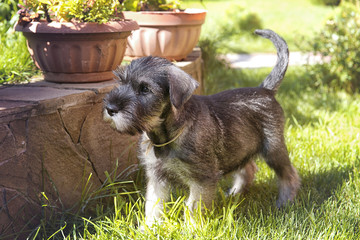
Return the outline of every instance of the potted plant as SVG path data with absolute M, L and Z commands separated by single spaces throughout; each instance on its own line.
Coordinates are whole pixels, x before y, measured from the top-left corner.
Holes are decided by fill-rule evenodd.
M 114 0 L 72 0 L 68 1 L 48 0 L 32 0 L 21 3 L 20 15 L 18 23 L 15 28 L 16 31 L 21 31 L 27 39 L 28 49 L 35 63 L 43 72 L 45 81 L 58 82 L 98 82 L 112 79 L 113 75 L 112 71 L 122 62 L 126 47 L 126 40 L 133 30 L 140 28 L 135 21 L 123 19 L 120 11 L 121 7 L 121 3 Z
M 184 59 L 191 52 L 198 42 L 201 30 L 201 25 L 205 22 L 206 11 L 201 9 L 189 9 L 181 10 L 179 6 L 180 2 L 175 0 L 170 2 L 166 0 L 124 0 L 122 4 L 124 17 L 135 20 L 139 24 L 140 29 L 134 32 L 128 39 L 128 46 L 125 55 L 134 58 L 151 55 L 163 57 L 169 60 L 174 60 L 178 61 Z

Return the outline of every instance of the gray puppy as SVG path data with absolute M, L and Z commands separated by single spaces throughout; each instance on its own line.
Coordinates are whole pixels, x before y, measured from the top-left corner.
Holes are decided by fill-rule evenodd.
M 294 199 L 300 184 L 297 172 L 290 162 L 283 135 L 284 127 L 284 117 L 282 108 L 274 96 L 287 70 L 289 53 L 286 42 L 271 30 L 256 30 L 257 34 L 269 39 L 273 42 L 278 52 L 278 59 L 274 68 L 259 87 L 229 90 L 210 96 L 202 96 L 192 95 L 198 84 L 194 79 L 167 60 L 156 57 L 147 57 L 135 60 L 125 68 L 118 68 L 115 73 L 121 85 L 109 93 L 104 100 L 104 119 L 120 132 L 132 134 L 143 133 L 139 145 L 139 159 L 145 167 L 147 179 L 145 214 L 147 225 L 151 225 L 161 216 L 162 204 L 168 198 L 171 183 L 177 183 L 188 186 L 190 193 L 186 204 L 192 212 L 200 199 L 209 208 L 215 195 L 217 183 L 221 177 L 230 173 L 234 175 L 234 185 L 229 192 L 233 194 L 243 191 L 252 181 L 256 168 L 253 159 L 261 155 L 279 178 L 279 195 L 276 206 L 280 207 Z

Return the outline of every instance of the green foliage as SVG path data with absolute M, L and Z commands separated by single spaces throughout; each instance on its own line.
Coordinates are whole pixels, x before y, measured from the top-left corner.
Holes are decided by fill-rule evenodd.
M 340 4 L 341 0 L 311 0 L 311 2 L 313 2 L 315 4 L 330 6 L 338 6 Z
M 315 84 L 329 84 L 333 87 L 342 88 L 350 92 L 358 91 L 360 87 L 360 9 L 355 5 L 351 3 L 343 2 L 332 17 L 327 21 L 323 30 L 315 39 L 313 46 L 314 51 L 326 57 L 330 57 L 331 59 L 329 63 L 322 66 L 309 67 L 316 78 Z
M 63 1 L 53 0 L 33 0 L 20 3 L 25 7 L 27 11 L 32 11 L 41 14 L 42 17 L 50 18 L 51 20 L 60 21 L 67 21 L 92 22 L 105 23 L 111 20 L 115 20 L 120 18 L 120 13 L 121 5 L 119 1 L 115 0 L 86 0 L 88 1 L 78 0 Z
M 216 44 L 219 51 L 224 52 L 243 52 L 247 51 L 239 44 L 239 39 L 245 38 L 251 42 L 259 39 L 255 38 L 254 29 L 263 29 L 262 21 L 258 14 L 241 5 L 233 4 L 225 10 L 226 14 L 225 16 L 217 19 L 215 28 L 214 25 L 207 33 L 202 35 L 202 39 L 211 39 L 212 44 Z
M 26 40 L 22 34 L 13 30 L 13 28 L 17 20 L 16 8 L 14 9 L 12 18 L 8 21 L 0 21 L 0 84 L 6 83 L 10 83 L 23 82 L 28 80 L 39 72 L 36 68 L 27 49 Z
M 233 5 L 226 10 L 226 17 L 220 23 L 220 27 L 225 35 L 234 34 L 247 34 L 251 33 L 252 34 L 255 29 L 259 29 L 263 28 L 262 25 L 262 21 L 257 13 L 250 11 L 245 7 L 241 5 Z
M 346 2 L 351 3 L 357 6 L 358 8 L 360 4 L 360 1 L 358 0 L 342 0 L 342 2 Z
M 208 94 L 220 89 L 224 89 L 230 85 L 228 81 L 231 81 L 235 71 L 228 66 L 228 64 L 218 56 L 218 49 L 220 41 L 219 39 L 209 38 L 204 38 L 199 41 L 199 45 L 202 51 L 202 58 L 204 62 L 204 67 L 207 71 L 204 71 L 204 81 L 206 82 L 205 87 L 205 93 Z
M 180 8 L 180 0 L 142 0 L 124 0 L 122 4 L 122 9 L 126 11 L 165 11 L 169 10 L 178 9 Z
M 81 0 L 76 0 L 72 1 L 64 1 L 64 5 L 59 8 L 63 11 L 57 15 L 63 16 L 68 10 L 68 14 L 64 19 L 68 21 L 74 19 L 78 20 L 82 22 L 95 22 L 104 23 L 114 19 L 117 15 L 117 8 L 121 6 L 119 6 L 118 1 L 112 0 L 95 0 L 89 1 L 85 3 Z
M 13 15 L 17 10 L 17 2 L 13 0 L 0 0 L 0 22 L 5 20 L 9 21 Z

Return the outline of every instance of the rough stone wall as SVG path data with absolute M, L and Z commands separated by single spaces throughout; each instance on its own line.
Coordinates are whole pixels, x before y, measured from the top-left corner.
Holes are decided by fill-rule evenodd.
M 79 202 L 84 186 L 90 174 L 90 189 L 98 188 L 106 178 L 105 171 L 112 172 L 115 168 L 116 160 L 119 160 L 119 171 L 136 162 L 135 149 L 137 138 L 119 134 L 111 128 L 102 119 L 102 100 L 105 94 L 113 88 L 116 83 L 110 82 L 101 84 L 83 85 L 54 84 L 41 81 L 33 84 L 4 87 L 0 89 L 0 208 L 0 236 L 17 233 L 26 225 L 31 229 L 35 227 L 41 215 L 42 191 L 46 194 L 51 204 L 65 209 L 70 208 Z

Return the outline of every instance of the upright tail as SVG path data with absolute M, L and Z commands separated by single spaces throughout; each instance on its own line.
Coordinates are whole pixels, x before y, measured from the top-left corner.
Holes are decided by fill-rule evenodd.
M 271 40 L 276 48 L 277 52 L 277 61 L 275 66 L 271 72 L 261 84 L 260 87 L 266 88 L 267 89 L 272 90 L 275 92 L 277 91 L 283 79 L 287 69 L 289 61 L 289 55 L 288 46 L 285 40 L 273 31 L 271 30 L 255 30 L 255 33 L 263 37 Z

